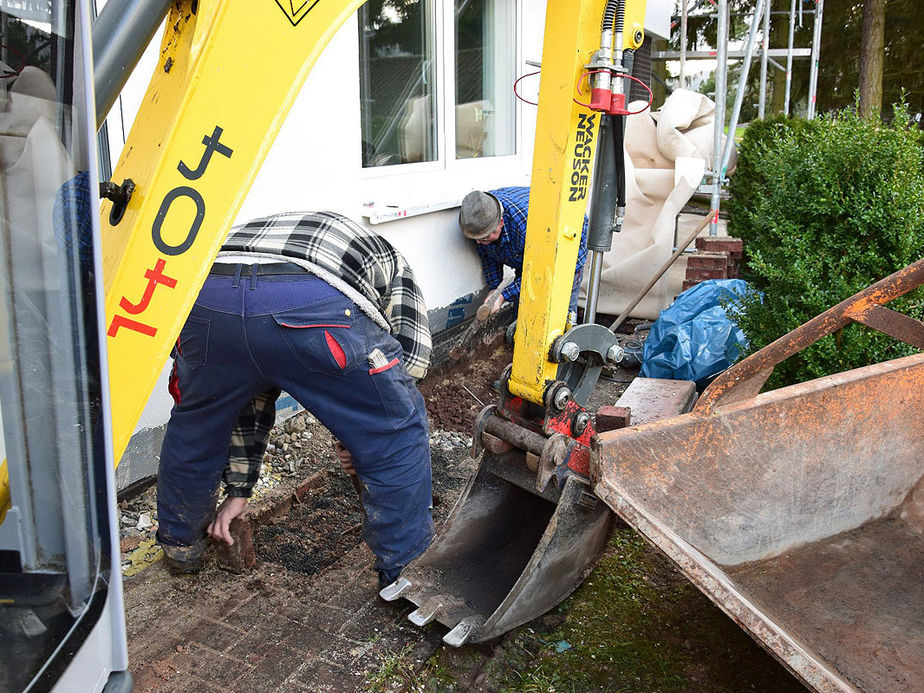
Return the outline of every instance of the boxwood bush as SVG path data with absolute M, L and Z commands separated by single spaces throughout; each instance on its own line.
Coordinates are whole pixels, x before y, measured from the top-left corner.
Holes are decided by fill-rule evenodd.
M 889 122 L 860 118 L 853 108 L 810 121 L 776 118 L 750 124 L 740 145 L 738 167 L 730 183 L 729 221 L 731 234 L 744 239 L 745 263 L 741 272 L 755 290 L 741 302 L 739 323 L 750 341 L 749 352 L 753 352 L 863 288 L 922 257 L 924 253 L 924 152 L 920 135 L 903 106 L 896 106 Z M 850 325 L 779 365 L 769 386 L 780 386 L 913 353 L 913 348 L 860 325 Z M 889 304 L 891 308 L 920 319 L 924 316 L 924 292 L 919 290 Z

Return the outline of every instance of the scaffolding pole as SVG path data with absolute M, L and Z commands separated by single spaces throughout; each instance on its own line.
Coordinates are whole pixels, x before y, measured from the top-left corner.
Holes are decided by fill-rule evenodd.
M 681 88 L 686 88 L 685 73 L 685 68 L 687 41 L 687 31 L 688 11 L 687 0 L 682 0 L 681 28 L 680 47 L 681 52 L 680 63 L 680 72 L 679 76 Z
M 722 137 L 724 130 L 727 81 L 728 8 L 726 0 L 717 0 L 718 15 L 716 67 L 715 74 L 715 115 L 712 178 L 712 203 L 713 217 L 710 223 L 709 236 L 716 236 L 718 232 L 718 213 L 723 177 L 721 168 L 722 148 Z
M 734 137 L 738 122 L 745 92 L 749 70 L 752 60 L 756 35 L 761 23 L 761 19 L 764 14 L 764 8 L 769 6 L 768 0 L 758 0 L 749 30 L 745 51 L 745 56 L 741 65 L 735 101 L 730 121 L 720 168 L 720 180 L 724 181 L 728 164 L 730 160 L 732 150 L 734 146 Z
M 790 112 L 791 90 L 792 68 L 795 21 L 796 0 L 791 0 L 791 4 L 789 21 L 788 50 L 786 69 L 785 92 L 784 103 L 784 114 L 788 116 Z
M 770 3 L 768 2 L 765 6 L 763 25 L 764 29 L 762 39 L 760 86 L 758 109 L 758 118 L 762 120 L 765 116 L 765 106 L 767 86 L 767 76 L 769 53 L 770 13 Z
M 811 63 L 810 70 L 809 89 L 807 113 L 807 118 L 810 120 L 814 118 L 815 113 L 817 90 L 817 81 L 819 69 L 820 49 L 823 8 L 823 0 L 816 0 L 815 14 L 814 19 Z

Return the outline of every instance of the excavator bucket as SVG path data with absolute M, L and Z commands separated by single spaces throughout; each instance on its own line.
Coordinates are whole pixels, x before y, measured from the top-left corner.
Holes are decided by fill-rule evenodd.
M 924 354 L 912 355 L 756 395 L 776 363 L 852 321 L 861 322 L 924 349 L 924 325 L 880 305 L 924 282 L 924 264 L 922 260 L 840 304 L 728 370 L 704 392 L 692 413 L 597 435 L 592 446 L 591 466 L 597 495 L 625 520 L 673 559 L 689 579 L 811 688 L 820 691 L 924 691 L 924 380 Z
M 613 516 L 609 508 L 593 494 L 587 480 L 568 473 L 561 484 L 556 475 L 563 467 L 554 463 L 568 454 L 570 439 L 556 434 L 546 437 L 496 415 L 496 406 L 484 409 L 475 428 L 476 451 L 484 444 L 477 471 L 431 546 L 402 572 L 401 579 L 381 592 L 384 599 L 406 598 L 420 607 L 408 617 L 419 627 L 435 620 L 450 628 L 443 641 L 454 646 L 484 641 L 497 636 L 544 613 L 569 595 L 590 572 L 606 545 Z M 651 421 L 689 410 L 696 396 L 693 383 L 668 380 L 636 379 L 615 403 L 638 422 Z
M 504 453 L 482 452 L 479 467 L 441 531 L 426 552 L 407 567 L 398 581 L 381 592 L 384 599 L 406 598 L 420 607 L 408 617 L 419 627 L 435 620 L 450 628 L 443 641 L 454 646 L 484 641 L 502 634 L 549 610 L 578 586 L 595 563 L 607 541 L 612 515 L 608 507 L 593 495 L 586 483 L 570 477 L 560 491 L 553 482 L 539 495 L 535 489 L 535 475 L 528 472 L 523 452 L 515 449 Z

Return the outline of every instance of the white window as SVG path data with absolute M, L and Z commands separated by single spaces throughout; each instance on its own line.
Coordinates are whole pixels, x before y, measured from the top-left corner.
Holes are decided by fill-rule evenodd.
M 515 115 L 513 89 L 516 44 L 513 12 L 514 4 L 508 0 L 455 0 L 454 25 L 455 84 L 455 158 L 459 159 L 514 154 Z
M 359 9 L 360 96 L 364 167 L 504 156 L 516 153 L 516 112 L 512 90 L 517 51 L 515 5 L 511 0 L 371 0 Z

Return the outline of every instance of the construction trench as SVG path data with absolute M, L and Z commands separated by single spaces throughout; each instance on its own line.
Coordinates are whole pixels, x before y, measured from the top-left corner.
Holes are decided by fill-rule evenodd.
M 447 629 L 437 623 L 419 629 L 406 620 L 414 605 L 402 600 L 390 603 L 380 600 L 370 552 L 361 540 L 361 510 L 352 485 L 335 460 L 331 435 L 305 411 L 274 428 L 264 470 L 233 550 L 215 552 L 202 574 L 171 577 L 150 537 L 156 526 L 153 487 L 121 500 L 125 605 L 130 663 L 137 691 L 562 690 L 686 691 L 803 690 L 801 684 L 684 578 L 672 563 L 625 525 L 617 523 L 603 558 L 574 596 L 543 616 L 488 642 L 454 649 L 440 643 Z M 498 330 L 481 337 L 464 360 L 445 359 L 421 384 L 430 419 L 435 521 L 438 529 L 478 464 L 469 457 L 473 422 L 482 405 L 497 400 L 492 384 L 512 357 Z M 614 402 L 637 374 L 637 368 L 616 368 L 599 382 L 596 405 Z

